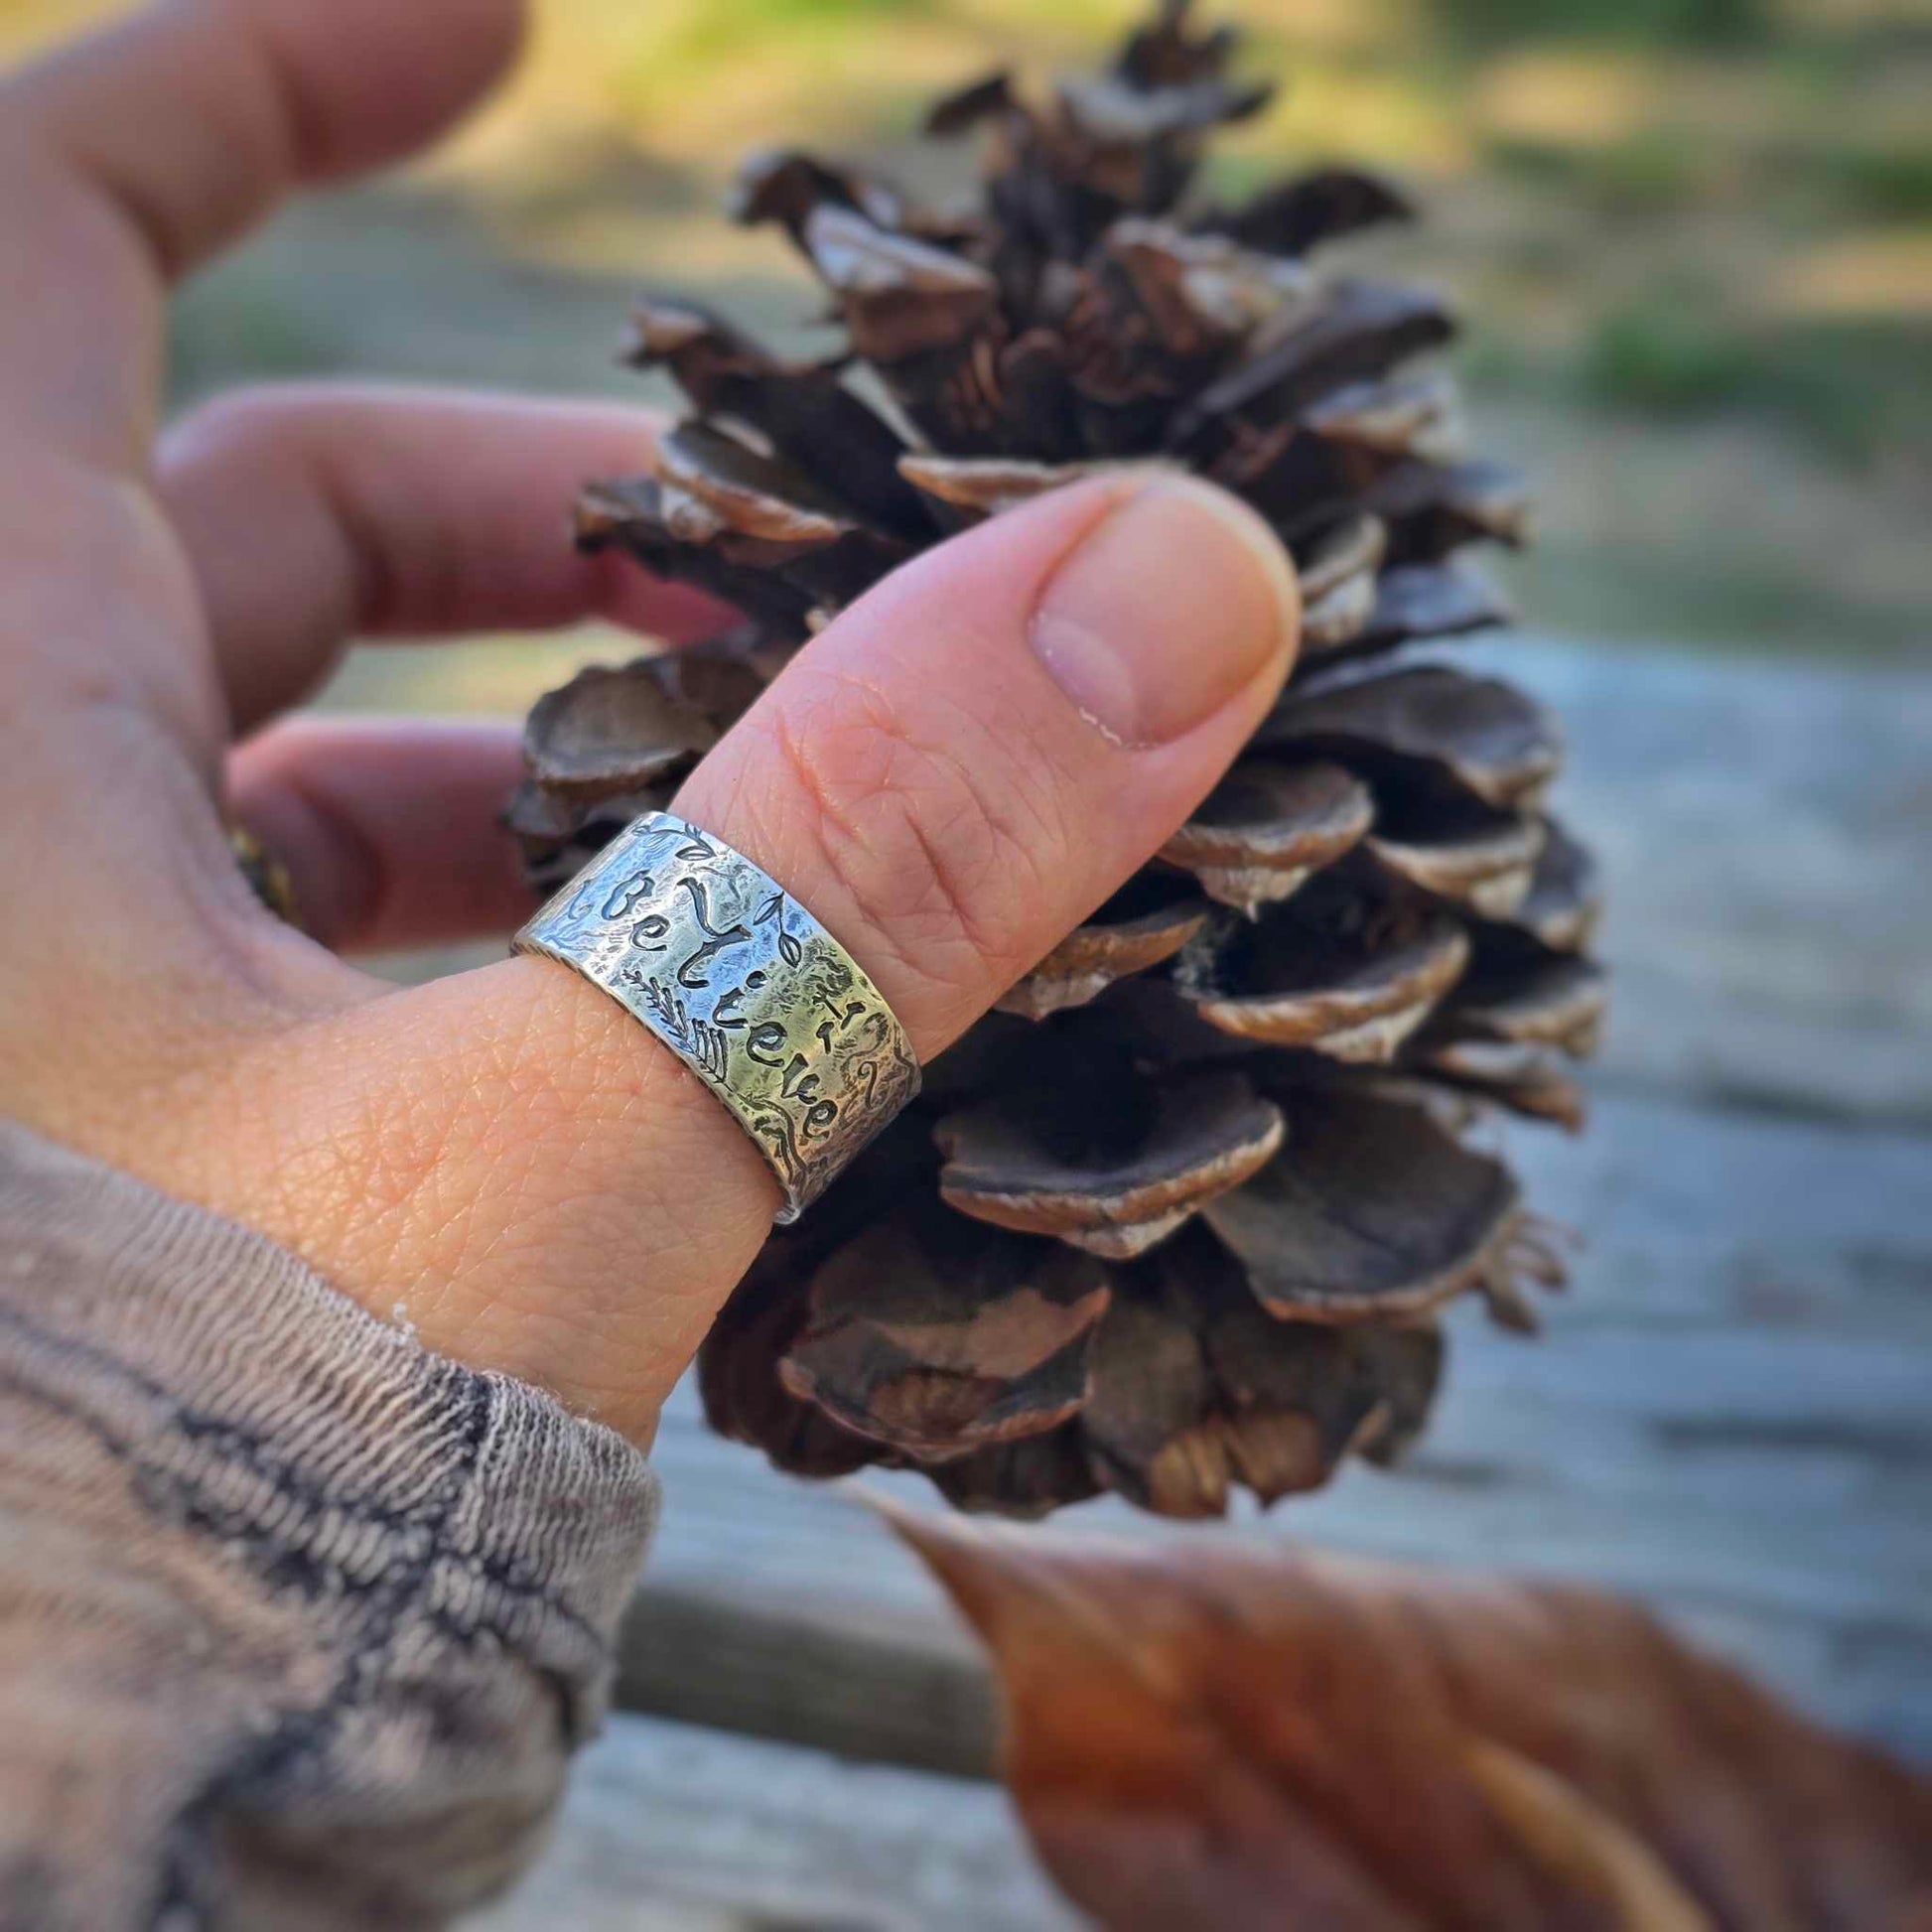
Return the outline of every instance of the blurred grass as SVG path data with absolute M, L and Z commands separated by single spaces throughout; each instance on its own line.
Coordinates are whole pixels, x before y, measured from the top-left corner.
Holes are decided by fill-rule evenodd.
M 1851 145 L 1817 156 L 1807 185 L 1826 197 L 1844 218 L 1856 221 L 1932 221 L 1932 139 L 1887 149 Z M 1932 102 L 1927 103 L 1928 118 L 1932 118 Z
M 1765 0 L 1440 0 L 1439 15 L 1453 30 L 1484 45 L 1564 38 L 1636 41 L 1671 46 L 1727 46 L 1763 40 L 1773 23 Z
M 1587 394 L 1600 406 L 1670 420 L 1700 420 L 1722 412 L 1757 414 L 1795 430 L 1821 452 L 1857 464 L 1870 464 L 1890 445 L 1932 443 L 1932 401 L 1921 378 L 1932 353 L 1932 324 L 1907 327 L 1874 322 L 1786 324 L 1777 326 L 1726 325 L 1687 305 L 1650 299 L 1603 316 L 1587 343 L 1579 374 Z
M 1683 207 L 1700 196 L 1711 157 L 1681 129 L 1648 129 L 1597 147 L 1580 147 L 1546 139 L 1497 136 L 1486 143 L 1486 157 L 1496 169 L 1536 189 L 1570 200 L 1580 211 L 1615 217 L 1656 215 Z
M 1391 166 L 1421 192 L 1429 225 L 1362 252 L 1455 289 L 1473 323 L 1466 366 L 1487 440 L 1534 465 L 1546 498 L 1541 549 L 1508 569 L 1535 622 L 1765 647 L 1897 652 L 1932 643 L 1926 529 L 1932 518 L 1932 14 L 1921 0 L 1221 0 L 1253 35 L 1253 65 L 1288 75 L 1286 99 L 1230 143 L 1214 168 L 1226 193 L 1252 189 L 1292 163 L 1331 157 Z M 704 293 L 780 335 L 811 323 L 821 304 L 776 237 L 733 229 L 715 210 L 730 164 L 744 148 L 791 139 L 874 154 L 927 193 L 958 183 L 966 157 L 911 142 L 919 104 L 934 91 L 1013 59 L 1039 73 L 1089 58 L 1141 11 L 1138 0 L 537 0 L 529 58 L 504 97 L 436 158 L 399 180 L 305 208 L 187 293 L 171 337 L 176 394 L 185 399 L 242 378 L 353 370 L 514 387 L 639 393 L 610 362 L 629 290 L 645 282 Z M 0 59 L 117 9 L 114 0 L 0 0 Z

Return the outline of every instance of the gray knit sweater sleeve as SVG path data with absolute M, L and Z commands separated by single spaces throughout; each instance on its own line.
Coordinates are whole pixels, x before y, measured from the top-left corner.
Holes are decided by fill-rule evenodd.
M 0 1926 L 5 1932 L 429 1927 L 501 1887 L 533 1853 L 574 1749 L 597 1728 L 607 1693 L 613 1629 L 648 1539 L 656 1491 L 636 1450 L 521 1384 L 455 1365 L 365 1314 L 270 1241 L 0 1123 Z

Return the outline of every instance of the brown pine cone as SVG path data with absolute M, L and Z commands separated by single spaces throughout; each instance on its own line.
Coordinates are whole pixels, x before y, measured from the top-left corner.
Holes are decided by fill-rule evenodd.
M 1255 504 L 1294 553 L 1308 615 L 1298 675 L 1225 783 L 1154 862 L 930 1069 L 926 1094 L 797 1229 L 775 1234 L 704 1349 L 701 1383 L 712 1424 L 799 1473 L 833 1475 L 875 1462 L 920 1466 L 960 1506 L 1034 1514 L 1107 1489 L 1169 1515 L 1219 1514 L 1237 1482 L 1267 1500 L 1321 1484 L 1350 1450 L 1386 1461 L 1424 1423 L 1441 1368 L 1440 1310 L 1471 1290 L 1510 1327 L 1533 1325 L 1526 1285 L 1559 1286 L 1563 1270 L 1502 1165 L 1457 1138 L 1483 1104 L 1578 1126 L 1582 1102 L 1560 1059 L 1591 1048 L 1602 1008 L 1600 973 L 1584 955 L 1598 911 L 1591 861 L 1544 809 L 1562 755 L 1556 727 L 1525 694 L 1413 649 L 1508 621 L 1499 599 L 1455 559 L 1474 541 L 1521 541 L 1525 492 L 1508 470 L 1461 455 L 1452 389 L 1412 362 L 1452 336 L 1445 307 L 1422 290 L 1311 271 L 1305 258 L 1323 240 L 1410 212 L 1393 189 L 1348 170 L 1302 177 L 1227 208 L 1190 192 L 1205 139 L 1270 97 L 1229 77 L 1230 33 L 1195 34 L 1179 2 L 1167 5 L 1106 69 L 1032 105 L 1001 74 L 938 104 L 933 134 L 980 130 L 988 152 L 981 203 L 959 213 L 924 209 L 882 181 L 789 152 L 759 158 L 741 177 L 740 218 L 782 224 L 833 295 L 851 349 L 835 361 L 783 361 L 694 303 L 654 299 L 640 310 L 633 361 L 670 369 L 696 413 L 665 438 L 652 475 L 593 485 L 578 507 L 581 539 L 721 595 L 746 621 L 696 651 L 584 674 L 531 714 L 528 781 L 510 810 L 536 882 L 557 885 L 637 812 L 659 806 L 767 679 L 827 619 L 920 547 L 1099 466 L 1152 461 L 1195 470 Z

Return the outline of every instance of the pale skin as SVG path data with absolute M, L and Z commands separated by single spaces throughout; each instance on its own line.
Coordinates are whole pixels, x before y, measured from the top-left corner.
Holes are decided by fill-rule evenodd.
M 338 955 L 506 932 L 530 911 L 495 817 L 519 767 L 514 727 L 290 718 L 354 637 L 432 638 L 606 618 L 678 643 L 717 625 L 704 600 L 571 549 L 563 513 L 580 482 L 645 468 L 655 424 L 630 409 L 340 388 L 236 395 L 170 429 L 161 425 L 162 331 L 170 289 L 296 193 L 400 160 L 452 124 L 511 63 L 522 23 L 513 0 L 167 0 L 0 85 L 0 1106 L 46 1134 L 279 1238 L 349 1295 L 466 1362 L 521 1375 L 639 1441 L 769 1227 L 778 1191 L 751 1142 L 676 1059 L 603 996 L 552 962 L 519 959 L 400 992 Z M 1066 489 L 928 553 L 836 620 L 688 781 L 675 806 L 779 878 L 862 961 L 929 1059 L 1154 852 L 1209 788 L 1276 696 L 1295 653 L 1297 600 L 1289 564 L 1256 518 L 1198 483 L 1136 481 Z M 313 939 L 255 906 L 228 854 L 224 813 L 252 828 L 289 865 Z

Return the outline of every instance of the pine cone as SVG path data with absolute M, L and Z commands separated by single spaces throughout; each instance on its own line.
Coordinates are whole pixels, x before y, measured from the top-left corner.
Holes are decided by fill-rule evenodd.
M 1497 598 L 1452 558 L 1474 540 L 1520 541 L 1525 496 L 1507 470 L 1460 456 L 1449 386 L 1407 365 L 1453 334 L 1434 295 L 1308 268 L 1316 243 L 1410 212 L 1394 191 L 1352 171 L 1313 174 L 1230 209 L 1189 195 L 1204 140 L 1269 97 L 1229 78 L 1230 33 L 1196 34 L 1174 0 L 1097 76 L 1065 82 L 1043 108 L 995 75 L 938 104 L 931 132 L 982 131 L 989 155 L 981 204 L 960 213 L 924 209 L 883 182 L 791 152 L 759 158 L 741 177 L 739 216 L 782 224 L 833 294 L 851 355 L 787 362 L 693 303 L 651 300 L 641 309 L 633 361 L 672 372 L 697 413 L 665 438 L 651 476 L 592 486 L 579 505 L 581 539 L 721 595 L 746 621 L 695 651 L 583 674 L 531 714 L 528 781 L 510 812 L 536 882 L 556 886 L 637 812 L 658 806 L 794 649 L 887 571 L 945 535 L 1102 465 L 1154 461 L 1198 471 L 1255 504 L 1294 553 L 1307 613 L 1299 673 L 1225 783 L 1155 861 L 929 1070 L 927 1092 L 797 1229 L 776 1233 L 705 1346 L 700 1377 L 711 1423 L 796 1472 L 832 1476 L 872 1462 L 921 1467 L 960 1506 L 1035 1514 L 1107 1489 L 1167 1515 L 1220 1514 L 1236 1482 L 1267 1500 L 1322 1484 L 1350 1450 L 1386 1461 L 1419 1432 L 1439 1377 L 1443 1306 L 1472 1290 L 1507 1326 L 1534 1325 L 1526 1285 L 1559 1286 L 1563 1269 L 1503 1166 L 1457 1138 L 1481 1105 L 1578 1125 L 1581 1100 L 1558 1060 L 1593 1044 L 1601 975 L 1583 955 L 1597 913 L 1591 862 L 1543 809 L 1561 755 L 1554 724 L 1521 692 L 1402 648 L 1507 621 Z

